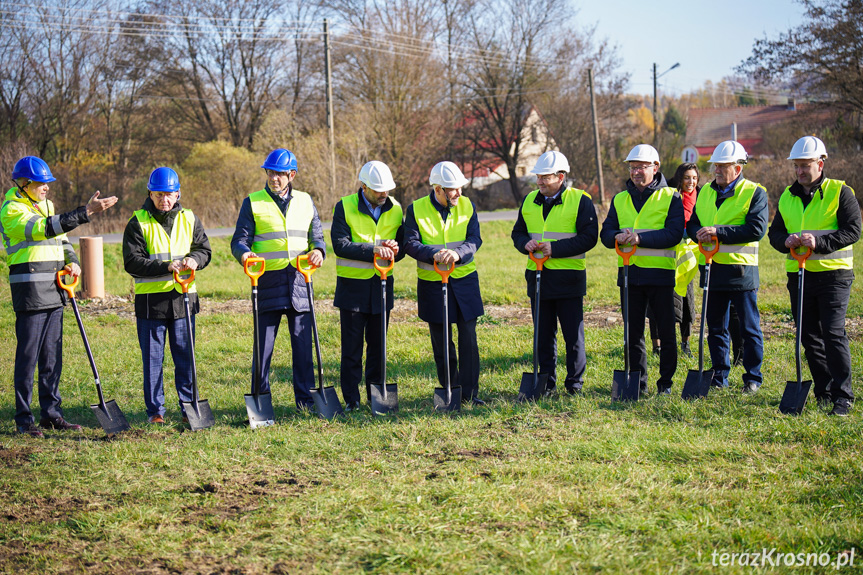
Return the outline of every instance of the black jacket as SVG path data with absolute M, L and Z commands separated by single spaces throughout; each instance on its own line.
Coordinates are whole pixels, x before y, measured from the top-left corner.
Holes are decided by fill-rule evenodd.
M 140 224 L 134 215 L 128 222 L 124 232 L 123 243 L 124 270 L 134 277 L 155 277 L 168 274 L 169 262 L 150 260 L 146 242 Z M 136 317 L 146 319 L 177 319 L 185 317 L 185 311 L 183 294 L 175 289 L 169 292 L 148 294 L 135 294 L 135 309 Z M 200 219 L 196 217 L 190 251 L 186 256 L 193 258 L 198 264 L 197 273 L 210 262 L 212 253 L 209 242 Z M 166 212 L 159 211 L 148 196 L 141 209 L 147 210 L 162 226 L 170 237 L 176 216 L 182 208 L 178 201 L 170 211 Z M 190 308 L 193 314 L 199 312 L 199 302 L 197 293 L 189 293 Z
M 371 314 L 381 314 L 381 287 L 380 276 L 376 273 L 372 278 L 364 279 L 337 277 L 334 306 L 346 310 Z M 336 257 L 360 261 L 373 262 L 374 247 L 366 244 L 353 242 L 351 229 L 347 222 L 341 199 L 335 206 L 331 230 L 331 239 Z M 399 261 L 405 257 L 404 242 L 404 225 L 398 228 L 395 240 L 400 246 L 395 260 Z M 387 278 L 387 309 L 393 309 L 393 275 L 391 271 Z M 358 205 L 359 212 L 366 217 L 373 218 L 364 200 L 360 198 Z M 381 209 L 381 215 L 394 207 L 392 199 L 388 197 Z M 362 188 L 357 193 L 362 195 Z
M 854 192 L 849 186 L 843 185 L 840 191 L 837 212 L 838 230 L 815 238 L 816 244 L 815 253 L 829 253 L 843 249 L 859 241 L 861 234 L 861 217 L 860 206 L 856 199 Z M 781 253 L 787 254 L 790 250 L 784 246 L 789 234 L 784 219 L 777 208 L 772 224 L 769 229 L 768 236 L 771 246 Z M 824 176 L 814 183 L 808 193 L 796 180 L 790 187 L 790 193 L 801 198 L 804 208 L 808 206 L 815 193 L 823 193 L 821 186 L 823 182 Z M 853 269 L 843 269 L 817 272 L 819 280 L 826 281 L 854 279 Z M 788 274 L 791 278 L 796 282 L 797 271 Z
M 671 249 L 677 246 L 683 238 L 684 228 L 684 215 L 683 204 L 679 192 L 675 192 L 670 204 L 664 228 L 640 233 L 640 242 L 639 247 L 655 249 Z M 634 286 L 675 286 L 675 270 L 642 268 L 631 264 L 629 271 L 629 283 Z M 647 200 L 656 190 L 667 187 L 666 181 L 662 173 L 657 173 L 653 182 L 640 192 L 630 178 L 626 183 L 627 189 L 620 194 L 630 193 L 636 211 L 640 211 Z M 621 230 L 614 202 L 612 202 L 600 234 L 600 238 L 604 246 L 611 249 L 615 248 L 615 237 Z M 623 268 L 621 265 L 618 269 L 618 286 L 623 286 Z
M 595 207 L 591 199 L 585 195 L 581 195 L 576 222 L 577 235 L 573 238 L 551 242 L 552 258 L 569 257 L 585 253 L 597 245 L 599 227 Z M 586 270 L 543 269 L 541 292 L 541 300 L 580 297 L 586 295 Z M 531 239 L 522 211 L 524 206 L 525 198 L 512 231 L 511 236 L 515 248 L 523 254 L 528 255 L 525 246 Z M 543 206 L 543 214 L 544 220 L 555 209 L 562 205 L 562 193 L 558 195 L 551 204 L 546 203 L 541 193 L 537 193 L 533 200 L 535 204 Z M 531 298 L 535 297 L 536 271 L 525 269 L 525 276 L 527 283 L 527 295 Z
M 740 244 L 759 241 L 763 238 L 767 230 L 768 214 L 768 199 L 765 189 L 759 186 L 754 193 L 744 224 L 733 226 L 725 226 L 717 229 L 717 240 L 723 244 Z M 714 261 L 711 265 L 710 289 L 720 291 L 746 291 L 758 289 L 760 281 L 758 266 L 731 264 L 721 264 Z M 694 241 L 699 230 L 703 227 L 694 209 L 686 228 L 687 235 Z M 717 192 L 716 205 L 718 209 L 726 199 L 733 197 L 735 190 L 722 194 L 715 180 L 710 184 Z M 700 286 L 704 286 L 704 266 L 700 266 Z

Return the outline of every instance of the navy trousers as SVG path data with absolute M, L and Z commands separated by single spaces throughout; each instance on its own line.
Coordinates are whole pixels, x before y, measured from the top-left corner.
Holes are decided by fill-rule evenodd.
M 479 361 L 479 356 L 476 331 L 476 319 L 465 321 L 459 312 L 456 324 L 458 332 L 458 355 L 456 355 L 456 347 L 453 341 L 451 325 L 448 330 L 448 338 L 444 334 L 444 324 L 438 323 L 428 323 L 437 373 L 441 387 L 445 387 L 446 381 L 446 371 L 443 345 L 448 345 L 449 349 L 450 371 L 450 379 L 451 385 L 459 385 L 462 389 L 462 402 L 478 397 Z
M 25 426 L 35 422 L 30 406 L 32 399 L 34 376 L 38 365 L 38 392 L 42 419 L 62 417 L 59 383 L 62 369 L 62 338 L 63 306 L 48 310 L 16 313 L 16 333 L 17 343 L 13 378 L 16 401 L 16 413 L 14 418 L 17 425 Z
M 728 375 L 730 370 L 729 355 L 730 342 L 729 321 L 729 310 L 731 303 L 736 310 L 740 321 L 740 333 L 743 347 L 742 360 L 744 371 L 742 378 L 744 384 L 752 383 L 759 387 L 762 383 L 763 337 L 760 325 L 760 315 L 757 304 L 757 290 L 737 291 L 718 291 L 711 289 L 709 293 L 706 314 L 708 333 L 707 339 L 714 373 L 712 385 L 719 387 L 729 386 Z
M 340 380 L 342 393 L 345 403 L 355 403 L 360 402 L 359 384 L 363 376 L 363 341 L 366 345 L 365 381 L 367 402 L 370 402 L 370 384 L 380 384 L 381 379 L 382 333 L 381 314 L 372 314 L 341 309 L 340 314 L 341 342 L 341 357 Z M 387 325 L 389 320 L 389 312 L 387 312 Z
M 165 401 L 163 375 L 165 340 L 167 336 L 174 364 L 174 382 L 178 397 L 178 405 L 181 411 L 185 415 L 181 402 L 193 402 L 192 380 L 193 376 L 191 354 L 195 329 L 195 315 L 192 314 L 192 339 L 189 338 L 186 318 L 174 319 L 155 319 L 137 318 L 137 333 L 142 355 L 143 369 L 143 388 L 145 404 L 148 417 L 165 415 Z
M 314 405 L 310 390 L 316 386 L 312 354 L 313 345 L 311 312 L 298 312 L 292 309 L 284 309 L 263 312 L 259 312 L 259 328 L 258 341 L 263 365 L 260 372 L 261 392 L 270 393 L 269 375 L 274 347 L 282 316 L 286 316 L 289 328 L 292 353 L 292 372 L 296 406 L 301 409 L 311 409 Z
M 556 386 L 557 344 L 556 336 L 559 321 L 565 344 L 566 362 L 566 376 L 564 384 L 568 391 L 579 391 L 583 385 L 583 377 L 586 366 L 586 358 L 584 340 L 583 297 L 540 300 L 540 312 L 538 322 L 538 357 L 539 373 L 549 373 L 546 389 L 553 390 Z M 531 298 L 531 309 L 535 317 L 535 298 Z

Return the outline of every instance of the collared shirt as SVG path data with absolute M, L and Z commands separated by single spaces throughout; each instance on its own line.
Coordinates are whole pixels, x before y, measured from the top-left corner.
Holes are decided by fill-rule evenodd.
M 716 180 L 712 181 L 710 185 L 713 189 L 717 191 L 717 199 L 716 203 L 718 207 L 723 200 L 733 195 L 734 190 L 738 183 L 743 178 L 741 170 L 741 174 L 733 181 L 726 186 L 722 188 L 717 184 Z
M 361 197 L 368 208 L 370 213 L 375 221 L 376 223 L 379 219 L 381 214 L 382 209 L 381 205 L 376 206 L 372 206 L 361 189 L 360 194 Z

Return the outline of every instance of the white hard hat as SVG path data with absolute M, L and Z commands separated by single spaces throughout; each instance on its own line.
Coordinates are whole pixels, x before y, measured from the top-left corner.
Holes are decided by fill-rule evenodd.
M 561 153 L 557 151 L 545 151 L 538 159 L 535 165 L 531 171 L 532 174 L 542 175 L 553 174 L 560 172 L 569 172 L 570 168 L 569 164 L 565 156 Z
M 368 161 L 361 169 L 359 173 L 359 181 L 371 189 L 377 192 L 385 192 L 390 191 L 396 188 L 390 169 L 385 163 L 378 161 Z
M 729 140 L 721 143 L 716 147 L 708 161 L 710 163 L 729 163 L 746 164 L 748 160 L 748 154 L 742 145 L 738 141 Z
M 828 156 L 825 145 L 821 139 L 813 136 L 804 136 L 796 141 L 792 148 L 789 156 L 787 159 L 791 160 L 802 159 L 826 159 Z
M 451 189 L 460 188 L 469 183 L 469 181 L 455 163 L 448 161 L 444 161 L 436 164 L 432 169 L 430 175 L 429 182 L 432 186 L 439 185 L 444 188 Z
M 660 164 L 659 154 L 653 146 L 645 144 L 639 144 L 632 149 L 624 162 L 648 162 L 658 164 Z

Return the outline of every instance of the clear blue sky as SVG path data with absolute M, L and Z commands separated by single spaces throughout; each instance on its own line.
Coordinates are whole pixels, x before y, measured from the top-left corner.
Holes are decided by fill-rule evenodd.
M 620 0 L 571 0 L 579 11 L 575 21 L 580 26 L 597 23 L 597 37 L 605 37 L 618 46 L 618 54 L 622 61 L 622 71 L 630 73 L 629 93 L 652 95 L 652 65 L 657 62 L 657 71 L 660 75 L 678 61 L 680 66 L 659 78 L 659 90 L 675 94 L 686 93 L 702 86 L 707 79 L 715 82 L 734 74 L 734 68 L 751 54 L 755 40 L 767 36 L 772 39 L 803 22 L 803 7 L 792 0 L 735 0 L 715 1 L 693 0 L 686 2 L 670 0 L 655 0 L 644 2 Z

